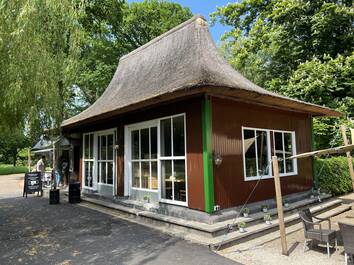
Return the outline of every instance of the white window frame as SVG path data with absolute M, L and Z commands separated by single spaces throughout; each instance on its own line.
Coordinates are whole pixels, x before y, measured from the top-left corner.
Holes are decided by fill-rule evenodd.
M 151 177 L 152 172 L 151 163 L 152 162 L 157 162 L 157 167 L 159 166 L 158 163 L 158 153 L 156 159 L 141 159 L 141 130 L 145 129 L 149 129 L 149 148 L 150 158 L 151 156 L 151 138 L 150 134 L 151 132 L 151 128 L 156 127 L 157 131 L 157 139 L 158 137 L 158 131 L 159 129 L 158 122 L 154 123 L 153 121 L 148 121 L 150 122 L 135 124 L 133 125 L 128 127 L 128 133 L 127 137 L 129 138 L 128 151 L 127 149 L 128 156 L 127 156 L 129 160 L 125 160 L 125 161 L 129 161 L 128 164 L 129 162 L 130 185 L 131 189 L 152 192 L 158 192 L 159 187 L 158 185 L 157 189 L 153 189 L 141 188 L 142 186 L 141 166 L 141 162 L 150 162 L 149 164 L 150 172 L 150 179 L 149 177 L 150 187 L 151 187 L 152 178 Z M 132 159 L 131 146 L 132 148 L 131 137 L 131 133 L 134 131 L 139 131 L 139 159 Z M 135 162 L 139 162 L 139 181 L 140 187 L 133 187 L 132 182 L 133 184 L 132 173 L 132 163 Z M 159 179 L 158 182 L 159 184 Z
M 162 202 L 179 205 L 184 206 L 188 206 L 188 187 L 187 164 L 187 148 L 186 141 L 187 143 L 186 124 L 186 117 L 185 113 L 181 114 L 178 114 L 161 118 L 159 119 L 158 138 L 158 158 L 159 163 L 158 168 L 161 172 L 161 161 L 171 160 L 169 161 L 178 160 L 184 160 L 185 162 L 185 178 L 186 198 L 186 202 L 179 201 L 166 199 L 162 198 L 162 180 L 161 175 L 160 175 L 159 188 L 159 200 Z M 181 117 L 179 116 L 183 116 L 184 122 L 184 147 L 185 155 L 183 156 L 174 156 L 173 144 L 173 118 L 177 117 Z M 161 152 L 161 145 L 160 128 L 161 120 L 165 120 L 166 119 L 171 119 L 171 156 L 160 156 Z M 172 161 L 172 171 L 174 175 L 174 164 Z M 174 185 L 172 188 L 172 197 L 174 197 Z M 158 173 L 161 174 L 162 173 L 160 172 Z
M 102 131 L 96 132 L 95 136 L 97 140 L 96 141 L 96 145 L 97 153 L 96 151 L 97 173 L 97 184 L 100 185 L 110 186 L 114 186 L 115 166 L 115 147 L 114 149 L 115 141 L 115 130 L 104 130 L 106 131 Z M 112 160 L 108 159 L 102 160 L 104 159 L 98 159 L 100 150 L 100 146 L 98 146 L 98 138 L 102 136 L 106 136 L 106 159 L 108 156 L 108 135 L 112 135 L 113 137 L 113 149 Z M 99 163 L 106 163 L 106 181 L 107 183 L 108 177 L 108 166 L 107 168 L 108 163 L 112 163 L 112 167 L 113 167 L 112 171 L 113 177 L 113 182 L 112 184 L 101 182 L 100 169 Z M 100 143 L 101 145 L 101 140 Z
M 94 182 L 95 174 L 95 158 L 94 154 L 95 144 L 95 138 L 94 133 L 84 133 L 83 136 L 82 141 L 83 141 L 82 160 L 82 168 L 83 182 L 83 186 L 86 190 L 87 189 L 93 190 L 95 181 Z M 85 137 L 88 136 L 92 135 L 91 134 L 93 135 L 93 142 L 92 159 L 90 158 L 85 158 L 85 147 L 86 149 L 85 141 Z M 86 183 L 85 166 L 85 162 L 91 162 L 93 163 L 92 172 L 93 170 L 92 177 L 92 187 L 88 186 L 86 186 L 85 181 Z M 91 149 L 89 145 L 89 152 L 91 155 Z M 89 136 L 89 141 L 90 141 L 90 137 Z
M 291 134 L 292 139 L 292 143 L 293 153 L 292 155 L 296 155 L 297 154 L 296 149 L 296 138 L 295 131 L 277 130 L 271 130 L 273 133 L 273 149 L 274 155 L 276 155 L 275 150 L 275 132 L 283 134 L 282 135 L 282 144 L 283 148 L 282 152 L 283 156 L 283 161 L 281 161 L 283 164 L 285 172 L 286 171 L 285 152 L 284 137 L 284 133 Z M 297 159 L 293 159 L 292 161 L 293 163 L 293 167 L 294 171 L 292 172 L 280 173 L 280 177 L 285 176 L 291 176 L 296 175 L 298 174 Z
M 83 186 L 85 189 L 96 190 L 98 189 L 97 185 L 112 187 L 112 195 L 115 196 L 116 192 L 116 153 L 115 149 L 116 137 L 116 129 L 115 128 L 111 129 L 83 133 L 83 139 L 82 137 L 83 142 L 82 159 L 82 176 L 84 180 L 83 182 Z M 113 134 L 113 160 L 106 160 L 113 163 L 113 184 L 108 184 L 99 182 L 98 161 L 98 137 L 102 135 L 108 135 Z M 85 135 L 89 135 L 93 133 L 93 159 L 85 159 Z M 91 187 L 85 185 L 85 162 L 93 162 L 93 183 Z M 107 173 L 107 167 L 106 170 Z
M 293 155 L 296 155 L 296 136 L 295 131 L 290 131 L 273 129 L 269 129 L 250 127 L 243 126 L 241 127 L 242 135 L 242 151 L 243 163 L 244 181 L 252 181 L 260 179 L 269 179 L 273 178 L 273 170 L 271 162 L 272 152 L 271 153 L 272 148 L 272 144 L 270 134 L 270 132 L 273 132 L 273 146 L 274 144 L 274 132 L 291 133 L 292 135 Z M 268 174 L 262 176 L 258 175 L 258 159 L 256 159 L 257 169 L 257 176 L 247 177 L 246 170 L 245 148 L 244 141 L 244 130 L 263 131 L 267 132 L 268 150 L 267 149 L 268 163 L 269 167 Z M 280 174 L 280 177 L 293 176 L 298 174 L 297 159 L 294 159 L 293 162 L 294 168 L 294 172 Z M 257 155 L 257 147 L 256 149 L 256 157 Z M 283 150 L 284 148 L 284 143 L 283 145 Z M 257 143 L 257 139 L 256 142 L 254 143 Z
M 165 203 L 184 206 L 188 206 L 188 195 L 187 154 L 187 150 L 186 119 L 186 113 L 182 113 L 163 117 L 160 118 L 142 122 L 126 125 L 124 135 L 125 135 L 124 162 L 125 160 L 124 177 L 124 196 L 130 196 L 132 190 L 137 190 L 149 192 L 157 192 L 159 201 Z M 157 190 L 137 188 L 132 186 L 132 178 L 131 143 L 131 131 L 145 128 L 147 127 L 157 127 L 157 148 L 158 146 L 157 154 L 157 158 L 158 188 Z M 161 195 L 162 195 L 161 184 L 161 160 L 182 160 L 184 159 L 185 163 L 185 174 L 186 196 L 186 202 L 171 200 L 163 199 Z M 185 156 L 173 156 L 173 134 L 171 133 L 172 142 L 171 153 L 172 156 L 166 157 L 161 156 L 161 150 L 160 121 L 168 118 L 172 119 L 179 116 L 183 116 L 184 120 L 184 132 Z
M 125 141 L 124 139 L 125 144 L 124 149 L 124 196 L 131 196 L 131 190 L 137 190 L 151 192 L 158 192 L 159 188 L 159 183 L 157 189 L 149 189 L 133 187 L 132 172 L 132 162 L 131 156 L 132 158 L 131 149 L 131 133 L 132 131 L 155 127 L 157 128 L 157 139 L 159 136 L 159 124 L 157 119 L 148 121 L 136 123 L 124 126 L 124 135 Z M 158 153 L 157 155 L 157 182 L 160 183 L 159 174 L 159 170 Z M 140 141 L 140 132 L 139 134 L 139 143 Z M 140 152 L 140 145 L 139 147 L 139 154 Z M 140 177 L 140 183 L 141 181 L 141 175 Z M 139 186 L 141 187 L 141 182 Z M 159 152 L 159 150 L 156 151 Z M 140 158 L 140 153 L 139 156 Z

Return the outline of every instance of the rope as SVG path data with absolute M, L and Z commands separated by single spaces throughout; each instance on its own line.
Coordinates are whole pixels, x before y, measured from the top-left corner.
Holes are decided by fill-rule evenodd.
M 219 251 L 219 250 L 221 246 L 225 241 L 227 236 L 233 228 L 235 225 L 237 220 L 245 207 L 248 203 L 263 177 L 265 172 L 269 169 L 272 162 L 273 161 L 267 161 L 269 162 L 267 166 L 263 171 L 263 173 L 257 181 L 251 192 L 239 211 L 236 216 L 231 223 L 227 225 L 227 229 L 222 240 L 218 245 L 217 249 L 214 248 L 215 251 Z M 235 252 L 241 253 L 241 252 L 249 250 L 256 249 L 262 246 L 263 246 L 263 244 L 260 244 L 247 248 L 243 250 L 236 250 Z M 333 148 L 339 135 L 339 131 L 337 129 L 337 132 L 335 136 L 331 141 L 330 148 Z M 284 161 L 285 160 L 289 160 L 289 158 L 277 158 L 278 162 Z M 321 175 L 319 174 L 322 173 L 324 167 L 324 163 L 319 171 L 317 175 Z M 319 202 L 321 202 L 320 196 L 318 195 Z M 325 158 L 329 158 L 329 154 L 328 153 Z M 208 246 L 211 247 L 211 245 Z
M 248 203 L 253 194 L 258 186 L 264 175 L 265 174 L 263 173 L 257 181 L 251 192 L 239 211 L 238 212 L 236 216 L 233 220 L 233 222 L 227 225 L 227 230 L 226 230 L 222 240 L 216 249 L 214 247 L 214 250 L 219 251 L 219 250 L 221 246 L 225 241 L 227 236 L 232 229 L 233 231 L 233 227 L 235 226 L 237 220 L 245 207 Z M 265 172 L 269 169 L 271 161 L 268 162 L 270 162 L 267 166 L 263 171 L 263 172 Z

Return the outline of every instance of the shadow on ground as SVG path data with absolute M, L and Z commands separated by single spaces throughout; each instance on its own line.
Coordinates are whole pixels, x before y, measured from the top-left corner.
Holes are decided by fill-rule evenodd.
M 123 220 L 76 205 L 65 203 L 58 205 L 49 205 L 46 198 L 30 197 L 26 199 L 22 198 L 0 199 L 0 264 L 98 264 L 167 264 L 201 264 L 205 265 L 224 264 L 237 264 L 210 251 L 206 247 L 190 243 L 170 236 L 150 228 Z

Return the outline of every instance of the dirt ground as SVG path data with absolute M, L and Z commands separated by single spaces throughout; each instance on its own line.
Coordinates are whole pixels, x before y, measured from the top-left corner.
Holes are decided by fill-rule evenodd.
M 0 199 L 5 198 L 22 196 L 23 190 L 24 174 L 15 174 L 11 175 L 1 175 L 0 178 Z
M 327 250 L 324 244 L 316 246 L 315 245 L 304 253 L 303 250 L 304 235 L 302 227 L 302 224 L 298 224 L 299 231 L 293 233 L 287 236 L 287 241 L 289 252 L 289 256 L 285 256 L 281 255 L 281 244 L 280 239 L 274 240 L 267 243 L 263 243 L 262 242 L 267 242 L 267 236 L 260 238 L 228 248 L 218 252 L 218 254 L 247 265 L 260 265 L 271 264 L 275 265 L 279 264 L 293 265 L 297 264 L 306 265 L 318 265 L 316 264 L 327 265 L 344 264 L 344 255 L 342 243 L 339 239 L 338 250 L 331 249 L 331 257 L 327 258 Z M 348 216 L 354 216 L 354 211 L 352 210 L 331 218 L 332 229 L 339 230 L 337 221 L 345 219 Z M 323 224 L 323 228 L 327 227 L 326 221 Z

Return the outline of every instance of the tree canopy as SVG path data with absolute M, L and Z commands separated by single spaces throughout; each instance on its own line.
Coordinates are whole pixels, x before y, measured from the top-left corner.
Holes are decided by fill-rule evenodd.
M 0 96 L 2 100 L 0 104 L 0 128 L 4 137 L 10 127 L 15 132 L 20 128 L 33 144 L 45 128 L 55 133 L 60 126 L 62 120 L 71 116 L 94 102 L 103 92 L 108 85 L 118 64 L 119 58 L 175 26 L 190 18 L 192 14 L 190 10 L 172 2 L 153 0 L 146 0 L 142 2 L 129 4 L 122 0 L 95 0 L 91 1 L 73 0 L 53 1 L 49 0 L 17 1 L 8 1 L 0 0 Z
M 218 8 L 212 15 L 214 21 L 218 20 L 225 25 L 232 26 L 232 29 L 223 36 L 222 48 L 226 57 L 233 66 L 251 80 L 267 89 L 295 98 L 337 109 L 344 112 L 348 116 L 354 116 L 354 82 L 353 78 L 354 68 L 353 59 L 354 53 L 354 12 L 352 1 L 318 0 L 311 1 L 297 0 L 244 0 L 237 3 L 231 3 L 223 7 Z M 318 147 L 328 146 L 329 140 L 336 131 L 334 119 L 315 120 L 315 130 Z M 321 133 L 324 127 L 327 131 L 327 136 L 325 140 Z
M 38 136 L 38 132 L 43 128 L 56 128 L 68 114 L 68 106 L 72 105 L 73 95 L 72 86 L 73 78 L 76 74 L 78 56 L 80 51 L 81 27 L 77 22 L 82 13 L 82 3 L 77 1 L 74 5 L 71 0 L 55 1 L 44 1 L 40 0 L 26 1 L 21 0 L 17 1 L 0 1 L 0 96 L 1 100 L 0 107 L 0 127 L 7 127 L 26 128 L 31 132 L 37 132 L 33 137 Z
M 192 17 L 192 12 L 188 9 L 176 3 L 164 1 L 152 0 L 147 0 L 138 3 L 134 2 L 130 4 L 113 0 L 105 0 L 103 6 L 101 1 L 93 1 L 86 9 L 85 16 L 82 21 L 85 28 L 86 38 L 86 42 L 83 48 L 81 60 L 81 72 L 76 80 L 76 83 L 82 93 L 83 99 L 85 103 L 90 104 L 94 103 L 103 92 L 111 79 L 118 64 L 119 58 L 172 28 Z

